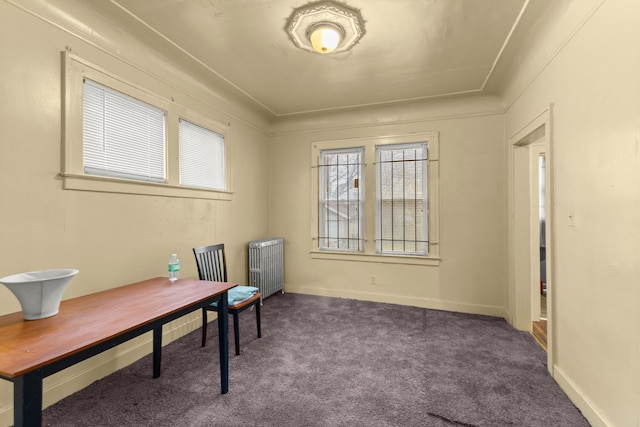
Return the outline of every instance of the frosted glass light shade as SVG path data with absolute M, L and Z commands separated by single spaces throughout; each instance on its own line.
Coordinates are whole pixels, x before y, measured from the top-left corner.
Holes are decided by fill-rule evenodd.
M 310 28 L 310 32 L 309 39 L 313 47 L 318 53 L 325 54 L 333 52 L 339 44 L 342 38 L 342 31 L 338 26 L 328 23 L 321 23 Z
M 289 19 L 285 29 L 296 46 L 304 50 L 315 53 L 326 54 L 332 53 L 334 54 L 350 50 L 360 39 L 365 33 L 363 21 L 358 10 L 349 8 L 345 5 L 329 1 L 316 1 L 295 9 Z

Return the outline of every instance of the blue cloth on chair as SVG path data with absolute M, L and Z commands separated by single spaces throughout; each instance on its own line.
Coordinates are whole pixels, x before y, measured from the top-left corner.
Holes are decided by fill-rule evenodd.
M 227 292 L 228 296 L 228 306 L 234 305 L 243 301 L 251 297 L 257 293 L 259 289 L 257 287 L 245 286 L 237 286 L 232 288 Z M 217 302 L 215 302 L 210 305 L 217 306 Z

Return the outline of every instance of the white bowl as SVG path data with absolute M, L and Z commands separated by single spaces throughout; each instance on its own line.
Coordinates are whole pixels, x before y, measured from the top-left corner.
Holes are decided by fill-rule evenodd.
M 53 316 L 59 312 L 59 307 L 63 293 L 68 283 L 79 271 L 75 269 L 54 269 L 48 270 L 27 272 L 0 278 L 0 282 L 9 288 L 19 301 L 22 308 L 24 319 L 29 320 L 35 320 Z

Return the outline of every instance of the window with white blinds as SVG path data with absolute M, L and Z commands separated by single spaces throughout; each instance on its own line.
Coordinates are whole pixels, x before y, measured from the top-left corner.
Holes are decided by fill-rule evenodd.
M 83 148 L 84 170 L 86 174 L 162 183 L 166 182 L 166 128 L 165 111 L 89 80 L 85 78 L 83 86 Z
M 63 141 L 61 172 L 64 190 L 72 190 L 227 201 L 233 200 L 232 160 L 233 146 L 231 135 L 231 124 L 208 108 L 202 109 L 202 100 L 190 97 L 182 97 L 180 102 L 174 99 L 177 88 L 134 69 L 123 67 L 124 75 L 117 75 L 66 50 L 63 55 L 64 90 L 62 99 Z
M 180 185 L 216 190 L 226 190 L 225 175 L 225 144 L 224 135 L 218 133 L 184 120 L 180 118 L 179 125 L 179 145 Z

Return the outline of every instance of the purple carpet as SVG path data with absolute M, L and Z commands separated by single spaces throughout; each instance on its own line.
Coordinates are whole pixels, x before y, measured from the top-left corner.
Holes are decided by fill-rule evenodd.
M 200 329 L 163 348 L 162 375 L 157 379 L 151 378 L 152 362 L 150 355 L 46 409 L 43 414 L 43 426 L 434 426 L 586 426 L 590 425 L 546 371 L 546 354 L 529 334 L 512 329 L 503 319 L 379 303 L 286 293 L 275 295 L 265 300 L 262 309 L 262 338 L 257 340 L 254 311 L 241 313 L 241 355 L 235 356 L 232 338 L 229 345 L 230 374 L 229 393 L 221 396 L 216 323 L 210 324 L 207 348 L 200 347 Z

